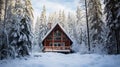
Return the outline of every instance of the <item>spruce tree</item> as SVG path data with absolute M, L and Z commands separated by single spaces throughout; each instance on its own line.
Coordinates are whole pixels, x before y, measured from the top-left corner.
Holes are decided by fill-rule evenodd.
M 90 35 L 89 33 L 90 37 L 91 51 L 91 52 L 95 52 L 101 48 L 103 44 L 104 40 L 103 39 L 103 30 L 104 24 L 102 20 L 102 16 L 101 5 L 100 0 L 89 0 L 88 3 L 88 19 L 89 27 Z
M 106 47 L 107 47 L 109 55 L 110 54 L 120 54 L 120 0 L 104 0 L 105 6 L 106 20 L 107 26 L 109 30 L 108 34 Z

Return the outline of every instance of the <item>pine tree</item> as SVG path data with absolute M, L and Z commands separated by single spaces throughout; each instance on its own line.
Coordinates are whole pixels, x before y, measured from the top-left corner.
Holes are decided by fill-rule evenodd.
M 40 20 L 41 24 L 46 24 L 46 8 L 44 4 L 43 9 L 40 16 Z
M 106 19 L 107 25 L 107 26 L 109 29 L 107 40 L 107 44 L 105 45 L 107 45 L 108 53 L 111 54 L 120 54 L 120 37 L 119 39 L 120 35 L 120 0 L 104 0 L 105 6 L 105 12 L 107 15 Z
M 0 28 L 1 26 L 0 31 L 0 45 L 2 45 L 3 41 L 2 43 L 3 39 L 2 41 L 3 35 L 3 27 L 4 19 L 4 15 L 5 11 L 4 13 L 5 9 L 5 0 L 0 0 Z
M 26 49 L 29 48 L 30 50 L 31 46 L 31 25 L 30 27 L 31 23 L 29 23 L 33 21 L 32 20 L 31 16 L 33 15 L 31 11 L 31 15 L 29 12 L 30 11 L 32 7 L 29 6 L 27 7 L 23 5 L 27 4 L 25 3 L 27 2 L 31 3 L 30 2 L 29 0 L 26 1 L 26 0 L 25 1 L 21 0 L 3 0 L 5 1 L 0 1 L 1 5 L 0 6 L 3 8 L 0 8 L 1 14 L 2 24 L 3 22 L 2 26 L 3 28 L 1 29 L 3 29 L 2 33 L 3 31 L 2 35 L 3 33 L 2 38 L 2 42 L 0 46 L 0 59 L 9 58 L 15 58 L 16 53 L 20 56 L 24 56 L 29 54 L 29 51 Z M 21 40 L 21 38 L 23 38 L 24 36 L 24 39 Z M 19 54 L 22 52 L 24 54 Z M 22 45 L 21 47 L 19 46 Z M 30 8 L 29 8 L 28 7 L 31 7 Z M 4 13 L 3 11 L 4 9 Z M 23 28 L 24 26 L 24 30 Z M 22 44 L 21 42 L 22 40 Z
M 72 38 L 74 43 L 73 42 L 73 46 L 72 44 L 73 51 L 78 52 L 80 47 L 79 45 L 80 43 L 80 37 L 79 39 L 80 35 L 79 37 L 80 32 L 78 28 L 79 28 L 79 26 L 76 21 L 75 16 L 74 14 L 70 13 L 68 13 L 67 20 L 65 27 L 65 29 L 69 34 L 71 38 Z M 66 30 L 66 28 L 67 28 L 67 29 Z
M 89 27 L 90 35 L 91 49 L 92 52 L 98 51 L 96 50 L 99 49 L 99 45 L 103 45 L 102 42 L 104 42 L 103 39 L 103 34 L 102 36 L 103 30 L 103 28 L 104 24 L 101 18 L 102 18 L 102 14 L 100 0 L 89 0 L 88 3 L 88 13 Z
M 0 25 L 2 25 L 3 19 L 4 21 L 4 16 L 5 4 L 5 0 L 0 0 Z M 2 26 L 0 26 L 0 27 L 1 27 Z
M 27 19 L 26 18 L 22 18 L 24 19 L 21 19 L 20 24 L 20 34 L 19 32 L 20 36 L 17 44 L 18 46 L 17 50 L 18 49 L 19 49 L 18 54 L 20 56 L 24 56 L 29 55 L 29 51 L 31 48 L 31 38 L 30 40 L 31 36 L 31 31 L 29 26 L 30 26 L 28 23 Z
M 30 1 L 31 0 L 25 0 L 25 13 L 28 18 L 29 16 L 29 20 L 32 22 L 33 22 L 33 18 L 34 18 L 33 14 L 33 10 L 32 5 Z
M 77 17 L 76 24 L 77 25 L 76 28 L 78 33 L 77 33 L 79 38 L 78 39 L 79 44 L 81 44 L 83 40 L 82 39 L 83 37 L 82 36 L 83 34 L 81 33 L 85 32 L 83 30 L 85 26 L 83 25 L 85 25 L 83 20 L 84 16 L 83 18 L 84 14 L 83 16 L 81 12 L 82 12 L 82 11 L 78 5 L 76 12 L 76 19 Z
M 85 15 L 84 11 L 86 10 L 81 9 L 80 6 L 81 5 L 77 6 L 76 15 L 76 23 L 73 24 L 76 24 L 76 28 L 77 32 L 76 31 L 77 37 L 76 41 L 78 41 L 78 45 L 79 44 L 81 48 L 79 48 L 79 52 L 82 53 L 86 53 L 88 51 L 87 47 L 88 49 L 87 43 L 86 30 L 86 26 Z M 83 49 L 84 49 L 84 50 L 83 51 Z
M 65 27 L 66 17 L 64 11 L 65 10 L 61 11 L 60 9 L 58 17 L 58 21 L 56 22 L 58 22 L 64 27 Z
M 12 46 L 14 50 L 14 51 L 16 54 L 16 56 L 24 56 L 29 55 L 29 51 L 31 48 L 31 29 L 32 17 L 31 19 L 32 13 L 30 15 L 27 10 L 27 7 L 23 6 L 24 4 L 25 6 L 27 1 L 24 1 L 25 3 L 22 2 L 22 0 L 16 0 L 13 5 L 15 6 L 11 8 L 15 8 L 13 9 L 12 10 L 13 14 L 12 12 L 11 17 L 12 15 L 11 19 L 12 17 L 11 21 L 12 19 L 11 24 L 12 27 L 8 27 L 11 29 L 9 35 L 10 35 L 9 38 L 9 42 L 10 46 Z
M 2 28 L 3 26 L 2 30 L 3 28 L 2 35 L 2 44 L 1 42 L 2 45 L 0 47 L 0 58 L 2 59 L 11 57 L 12 58 L 13 58 L 15 54 L 14 53 L 13 47 L 9 44 L 9 31 L 11 30 L 7 28 L 9 27 L 10 29 L 10 23 L 8 25 L 8 22 L 13 22 L 12 21 L 12 20 L 9 16 L 13 17 L 12 16 L 12 12 L 10 11 L 12 11 L 12 5 L 13 7 L 12 3 L 15 1 L 11 1 L 11 2 L 6 0 L 1 4 L 4 4 L 4 11 L 3 15 L 4 13 L 4 18 L 3 22 L 2 26 L 3 24 Z M 8 11 L 8 9 L 11 9 L 11 10 Z M 3 7 L 2 8 L 3 10 Z M 6 42 L 5 43 L 5 41 L 6 41 Z
M 59 9 L 58 21 L 59 22 L 61 23 L 62 21 L 61 9 L 60 11 Z
M 41 13 L 40 17 L 37 18 L 38 21 L 36 21 L 35 33 L 36 37 L 35 35 L 36 39 L 37 42 L 36 45 L 37 45 L 41 46 L 39 47 L 42 48 L 42 38 L 44 37 L 48 30 L 46 23 L 47 22 L 46 15 L 46 8 L 47 7 L 43 6 L 43 9 Z

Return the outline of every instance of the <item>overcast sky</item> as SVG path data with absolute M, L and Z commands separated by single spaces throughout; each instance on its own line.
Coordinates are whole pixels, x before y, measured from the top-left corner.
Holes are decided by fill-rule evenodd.
M 50 13 L 52 13 L 56 11 L 63 10 L 67 13 L 70 12 L 74 13 L 76 10 L 77 5 L 79 1 L 80 0 L 31 0 L 32 5 L 34 10 L 35 15 L 40 15 L 40 13 L 42 10 L 43 5 L 47 6 L 46 7 L 47 15 Z
M 78 5 L 79 0 L 31 0 L 32 6 L 34 10 L 34 22 L 33 26 L 35 27 L 35 23 L 36 23 L 37 16 L 40 16 L 42 9 L 44 5 L 46 6 L 46 10 L 47 16 L 51 13 L 61 10 L 64 10 L 65 14 L 69 13 L 70 12 L 75 14 L 77 5 Z

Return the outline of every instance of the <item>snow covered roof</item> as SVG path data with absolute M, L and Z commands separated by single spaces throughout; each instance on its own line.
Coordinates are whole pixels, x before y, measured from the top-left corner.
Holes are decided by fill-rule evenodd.
M 42 41 L 43 42 L 45 38 L 49 35 L 56 26 L 59 25 L 60 27 L 67 36 L 71 41 L 72 42 L 73 42 L 70 36 L 61 25 L 60 23 L 55 23 L 54 25 L 47 33 L 43 38 Z

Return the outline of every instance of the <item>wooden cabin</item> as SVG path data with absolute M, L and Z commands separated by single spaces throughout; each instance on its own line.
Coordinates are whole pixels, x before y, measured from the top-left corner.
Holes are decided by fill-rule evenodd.
M 52 27 L 47 34 L 45 36 L 42 41 L 43 47 L 43 52 L 71 52 L 71 46 L 73 42 L 72 41 L 69 36 L 62 27 L 59 23 L 56 23 L 54 27 L 53 25 L 53 29 Z

